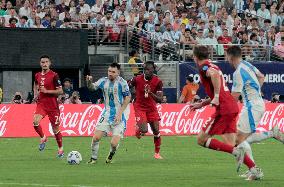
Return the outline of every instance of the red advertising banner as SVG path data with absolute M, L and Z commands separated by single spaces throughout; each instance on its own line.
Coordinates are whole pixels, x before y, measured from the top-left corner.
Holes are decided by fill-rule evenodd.
M 214 108 L 208 106 L 194 112 L 190 112 L 189 106 L 184 104 L 164 104 L 160 105 L 157 105 L 158 110 L 161 117 L 160 126 L 161 135 L 186 135 L 197 134 L 201 127 L 214 111 Z M 60 105 L 60 129 L 64 136 L 92 136 L 99 116 L 103 108 L 103 105 L 86 105 Z M 0 137 L 33 137 L 38 135 L 34 131 L 32 121 L 33 123 L 33 115 L 36 105 L 1 105 L 0 107 Z M 258 126 L 258 131 L 266 131 L 277 125 L 284 133 L 284 104 L 276 104 L 266 103 L 266 111 Z M 133 136 L 135 129 L 135 120 L 134 111 L 131 104 L 129 118 L 127 124 L 126 136 Z M 48 136 L 52 135 L 51 125 L 49 123 L 48 117 L 45 117 L 41 122 L 44 131 Z M 151 133 L 150 128 L 149 131 Z

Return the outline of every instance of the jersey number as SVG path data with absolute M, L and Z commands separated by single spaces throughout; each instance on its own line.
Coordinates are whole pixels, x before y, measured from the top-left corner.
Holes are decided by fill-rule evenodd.
M 223 75 L 222 71 L 219 70 L 219 73 L 222 78 L 222 80 L 224 91 L 229 91 L 229 89 L 226 84 L 226 82 Z

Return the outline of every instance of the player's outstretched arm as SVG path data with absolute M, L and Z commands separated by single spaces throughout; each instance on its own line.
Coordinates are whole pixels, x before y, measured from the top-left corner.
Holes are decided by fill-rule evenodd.
M 265 78 L 264 74 L 263 74 L 259 71 L 257 71 L 256 74 L 258 81 L 261 87 L 262 87 L 263 84 L 265 80 Z
M 39 92 L 38 83 L 37 85 L 35 81 L 34 83 L 33 90 L 34 95 L 33 102 L 37 102 Z
M 201 102 L 190 104 L 190 110 L 193 111 L 194 111 L 203 107 L 210 104 L 211 103 L 211 99 L 209 98 L 206 99 Z

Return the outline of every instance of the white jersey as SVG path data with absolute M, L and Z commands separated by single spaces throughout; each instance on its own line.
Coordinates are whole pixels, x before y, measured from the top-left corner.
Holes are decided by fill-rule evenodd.
M 241 93 L 245 107 L 249 108 L 256 105 L 264 106 L 264 102 L 261 96 L 261 87 L 260 85 L 256 74 L 260 73 L 258 69 L 254 66 L 248 62 L 244 61 L 241 61 L 241 62 L 235 71 L 233 75 L 233 81 L 232 92 L 237 92 Z
M 103 91 L 104 101 L 104 108 L 101 114 L 101 118 L 99 119 L 103 120 L 106 119 L 109 124 L 113 124 L 116 115 L 123 103 L 125 97 L 130 95 L 129 88 L 127 82 L 121 77 L 117 77 L 115 81 L 114 82 L 110 81 L 107 77 L 106 77 L 99 79 L 97 82 L 93 83 L 95 89 L 100 89 Z M 122 121 L 124 124 L 126 129 L 126 120 L 128 119 L 129 109 L 125 110 L 122 116 Z
M 233 75 L 233 83 L 232 92 L 237 92 L 241 93 L 243 100 L 244 106 L 240 114 L 237 129 L 244 133 L 251 133 L 255 132 L 257 126 L 263 115 L 265 111 L 265 105 L 263 100 L 261 96 L 261 87 L 257 78 L 257 74 L 261 73 L 256 67 L 245 61 L 241 61 L 239 65 Z

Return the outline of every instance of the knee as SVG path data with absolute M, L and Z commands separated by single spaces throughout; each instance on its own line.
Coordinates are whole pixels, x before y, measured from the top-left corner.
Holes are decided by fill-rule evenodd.
M 153 132 L 154 135 L 159 135 L 160 133 L 161 132 L 157 129 L 154 129 Z
M 34 126 L 39 126 L 39 120 L 34 120 L 33 123 Z
M 141 125 L 140 128 L 141 133 L 147 133 L 148 131 L 148 126 L 146 125 Z
M 92 140 L 93 143 L 101 141 L 100 140 L 100 138 L 96 136 L 94 136 Z

